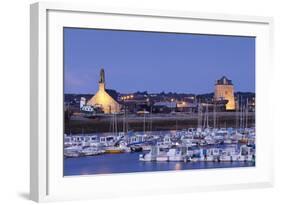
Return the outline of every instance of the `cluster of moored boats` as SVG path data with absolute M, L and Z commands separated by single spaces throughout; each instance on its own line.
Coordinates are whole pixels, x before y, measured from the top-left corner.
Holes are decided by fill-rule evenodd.
M 176 131 L 157 132 L 135 133 L 131 132 L 114 134 L 110 133 L 104 133 L 100 135 L 64 135 L 64 157 L 74 157 L 89 156 L 105 154 L 118 154 L 128 152 L 140 152 L 139 159 L 141 161 L 149 162 L 153 161 L 157 162 L 180 161 L 187 162 L 208 161 L 206 162 L 243 161 L 255 161 L 255 128 L 249 128 L 241 129 L 227 128 L 216 129 L 208 128 L 205 129 L 196 128 L 184 130 Z
M 162 150 L 158 147 L 153 147 L 149 153 L 139 155 L 139 161 L 161 161 L 159 162 L 167 161 L 165 162 L 172 161 L 197 162 L 199 161 L 212 162 L 221 162 L 248 161 L 255 162 L 255 157 L 254 150 L 252 146 L 245 145 L 241 145 L 238 150 L 235 146 L 231 147 L 221 148 L 217 147 L 205 148 L 189 149 L 185 147 L 170 148 L 168 151 Z

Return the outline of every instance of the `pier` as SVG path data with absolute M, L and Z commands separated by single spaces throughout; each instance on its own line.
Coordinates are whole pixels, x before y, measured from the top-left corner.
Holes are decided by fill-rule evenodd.
M 148 114 L 146 117 L 146 124 L 145 126 L 146 130 L 154 131 L 177 130 L 198 127 L 198 113 L 176 113 L 168 114 Z M 99 115 L 95 117 L 91 118 L 86 118 L 81 115 L 77 114 L 72 116 L 70 120 L 65 121 L 65 134 L 77 134 L 82 132 L 85 133 L 90 133 L 109 132 L 109 124 L 112 119 L 112 115 Z M 217 112 L 216 115 L 216 127 L 221 128 L 231 127 L 236 128 L 240 127 L 239 119 L 237 119 L 241 114 L 237 112 Z M 131 114 L 126 117 L 126 122 L 128 125 L 128 129 L 135 131 L 143 131 L 144 126 L 143 123 L 144 117 L 135 114 Z M 249 112 L 247 118 L 247 126 L 253 127 L 255 123 L 255 112 Z M 122 115 L 116 115 L 117 127 L 118 131 L 123 131 L 123 120 L 124 120 Z M 211 128 L 214 123 L 213 113 L 207 113 L 208 117 L 208 124 Z

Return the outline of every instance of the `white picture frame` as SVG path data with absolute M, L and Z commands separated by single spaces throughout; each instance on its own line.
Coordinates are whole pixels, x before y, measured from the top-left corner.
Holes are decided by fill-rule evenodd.
M 271 87 L 270 79 L 272 72 L 273 19 L 269 17 L 246 16 L 178 11 L 165 11 L 117 8 L 99 8 L 92 4 L 44 3 L 31 4 L 30 27 L 30 65 L 31 69 L 30 98 L 31 122 L 30 133 L 30 198 L 36 202 L 59 200 L 84 199 L 90 199 L 119 196 L 125 197 L 129 195 L 156 194 L 195 191 L 214 190 L 273 186 L 273 131 L 270 127 L 271 116 L 271 103 L 269 98 Z M 63 86 L 62 41 L 62 28 L 66 26 L 73 27 L 122 29 L 131 30 L 160 31 L 209 34 L 256 36 L 256 102 L 257 154 L 256 168 L 240 168 L 201 170 L 194 170 L 174 172 L 163 172 L 82 176 L 76 177 L 63 177 L 62 169 L 63 165 L 63 134 L 62 130 L 63 104 L 62 90 Z M 111 186 L 113 184 L 119 187 Z

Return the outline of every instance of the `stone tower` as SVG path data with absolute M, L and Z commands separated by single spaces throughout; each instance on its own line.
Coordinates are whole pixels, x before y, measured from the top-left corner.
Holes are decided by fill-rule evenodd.
M 100 71 L 99 87 L 99 90 L 105 90 L 105 73 L 103 67 Z
M 224 100 L 228 100 L 227 104 L 226 105 L 226 110 L 235 110 L 235 104 L 234 91 L 234 87 L 231 80 L 227 79 L 224 75 L 221 79 L 217 80 L 216 84 L 215 85 L 215 89 L 214 100 L 217 101 Z

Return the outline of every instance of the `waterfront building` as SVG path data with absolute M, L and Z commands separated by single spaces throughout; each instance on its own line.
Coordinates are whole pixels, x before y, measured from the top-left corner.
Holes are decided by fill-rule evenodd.
M 177 105 L 175 106 L 177 106 L 176 111 L 179 112 L 186 112 L 190 113 L 195 112 L 196 108 L 197 108 L 197 104 L 192 102 L 190 102 L 190 100 L 188 101 L 177 101 Z
M 105 74 L 104 68 L 100 70 L 99 88 L 97 92 L 87 103 L 87 105 L 98 107 L 102 108 L 103 112 L 107 114 L 115 113 L 119 113 L 121 108 L 121 107 L 117 100 L 117 92 L 113 90 L 110 90 L 106 89 Z
M 228 101 L 226 105 L 226 110 L 235 110 L 235 104 L 234 91 L 234 87 L 231 80 L 227 79 L 224 75 L 221 79 L 217 80 L 216 85 L 215 83 L 215 87 L 214 100 L 217 101 L 226 100 Z
M 156 113 L 166 113 L 175 112 L 177 107 L 177 103 L 174 101 L 159 101 L 161 102 L 156 102 L 154 103 L 152 111 Z

